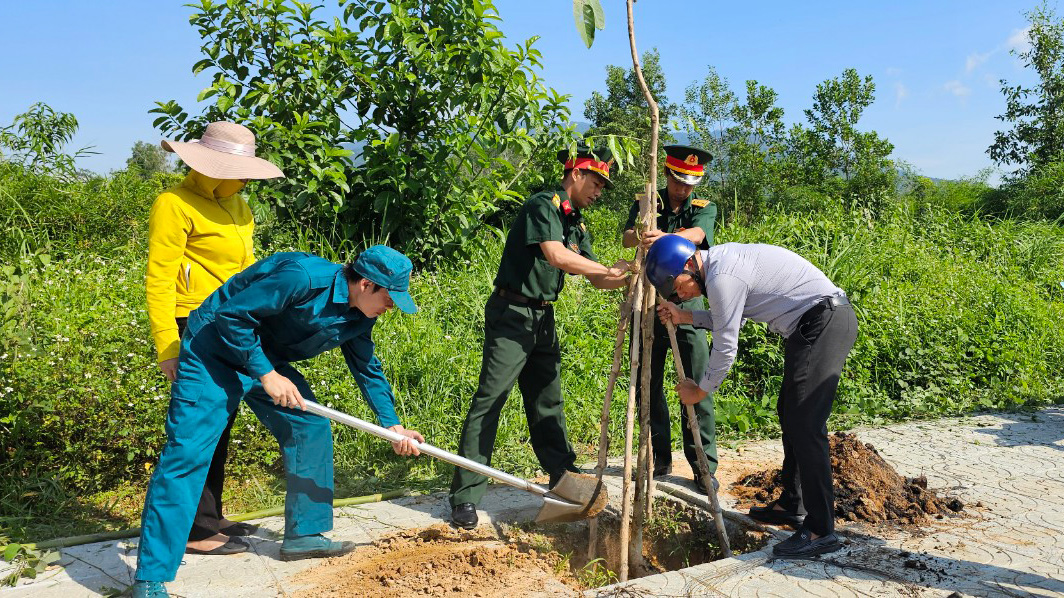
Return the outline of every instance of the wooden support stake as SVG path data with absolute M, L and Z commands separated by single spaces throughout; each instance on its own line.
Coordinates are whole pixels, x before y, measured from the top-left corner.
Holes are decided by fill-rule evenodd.
M 629 552 L 627 548 L 629 544 L 632 503 L 631 475 L 632 471 L 632 438 L 634 430 L 635 401 L 636 393 L 636 373 L 638 366 L 640 337 L 633 332 L 630 353 L 630 373 L 629 392 L 626 416 L 624 462 L 622 484 L 622 500 L 621 519 L 619 537 L 619 555 L 620 559 L 618 575 L 621 582 L 627 581 L 629 565 Z M 633 307 L 633 330 L 639 328 L 641 319 L 643 277 L 639 277 L 637 284 L 639 289 L 635 295 L 635 303 Z
M 649 416 L 651 360 L 653 343 L 653 307 L 656 296 L 653 286 L 644 280 L 645 293 L 641 315 L 640 397 L 640 429 L 639 440 L 640 458 L 636 476 L 636 506 L 633 525 L 635 529 L 630 547 L 632 568 L 641 573 L 646 569 L 643 555 L 643 533 L 648 507 L 653 497 L 647 492 L 648 481 L 651 475 L 650 421 Z
M 702 483 L 709 499 L 716 532 L 721 545 L 724 558 L 728 558 L 732 556 L 730 544 L 716 490 L 712 485 L 713 477 L 709 473 L 709 465 L 702 442 L 699 419 L 692 405 L 685 406 L 688 421 L 688 425 L 694 441 Z M 669 336 L 674 363 L 679 381 L 685 380 L 686 376 L 680 355 L 678 343 L 676 338 L 675 325 L 669 321 L 666 325 Z
M 612 399 L 624 354 L 624 341 L 626 336 L 628 324 L 631 319 L 633 305 L 635 301 L 636 294 L 642 292 L 642 278 L 633 275 L 629 283 L 626 300 L 620 305 L 618 323 L 615 338 L 614 352 L 610 375 L 605 395 L 600 423 L 600 434 L 598 460 L 595 472 L 599 483 L 601 483 L 608 456 L 609 442 L 609 420 Z M 587 555 L 588 562 L 595 559 L 598 536 L 598 518 L 594 517 L 589 524 L 589 539 Z

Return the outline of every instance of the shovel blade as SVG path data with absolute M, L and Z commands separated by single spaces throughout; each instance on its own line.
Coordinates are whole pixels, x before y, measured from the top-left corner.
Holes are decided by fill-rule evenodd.
M 566 472 L 558 482 L 544 498 L 544 503 L 536 518 L 537 523 L 554 522 L 572 522 L 593 517 L 600 513 L 608 505 L 608 494 L 606 488 L 595 475 Z

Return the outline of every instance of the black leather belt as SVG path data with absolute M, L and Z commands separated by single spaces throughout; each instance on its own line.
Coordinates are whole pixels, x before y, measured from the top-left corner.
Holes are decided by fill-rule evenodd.
M 829 309 L 833 311 L 842 306 L 850 306 L 851 304 L 845 295 L 837 295 L 823 298 L 803 313 L 799 320 L 799 324 L 803 324 L 823 313 L 824 310 Z
M 497 287 L 495 290 L 495 294 L 507 301 L 518 304 L 541 308 L 547 307 L 551 306 L 551 302 L 526 297 L 518 293 Z
M 823 299 L 820 303 L 833 310 L 838 307 L 852 305 L 845 295 L 835 295 Z

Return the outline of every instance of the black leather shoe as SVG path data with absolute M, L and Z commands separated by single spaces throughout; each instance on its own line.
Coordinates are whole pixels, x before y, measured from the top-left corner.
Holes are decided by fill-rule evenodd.
M 472 529 L 476 527 L 478 523 L 478 517 L 476 507 L 473 503 L 461 503 L 452 508 L 451 521 L 456 526 L 465 529 Z
M 792 511 L 780 510 L 775 509 L 776 500 L 764 506 L 755 506 L 750 508 L 749 515 L 754 520 L 772 525 L 785 525 L 797 528 L 803 524 L 804 520 L 804 516 Z
M 802 527 L 789 538 L 779 543 L 773 547 L 773 553 L 776 557 L 785 558 L 807 558 L 839 550 L 843 546 L 837 535 L 833 533 L 812 540 L 810 531 Z
M 696 488 L 701 494 L 706 494 L 704 487 L 702 483 L 702 479 L 700 475 L 696 474 L 695 473 L 693 481 Z M 719 481 L 714 477 L 716 476 L 711 476 L 711 480 L 715 491 L 719 491 Z

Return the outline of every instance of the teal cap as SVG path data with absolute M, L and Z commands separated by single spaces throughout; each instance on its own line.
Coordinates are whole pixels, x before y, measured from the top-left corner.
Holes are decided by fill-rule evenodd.
M 409 293 L 409 281 L 412 268 L 412 263 L 406 256 L 395 250 L 383 245 L 376 245 L 367 249 L 358 256 L 353 264 L 353 269 L 361 276 L 387 290 L 395 305 L 404 313 L 413 314 L 417 312 L 417 307 Z

